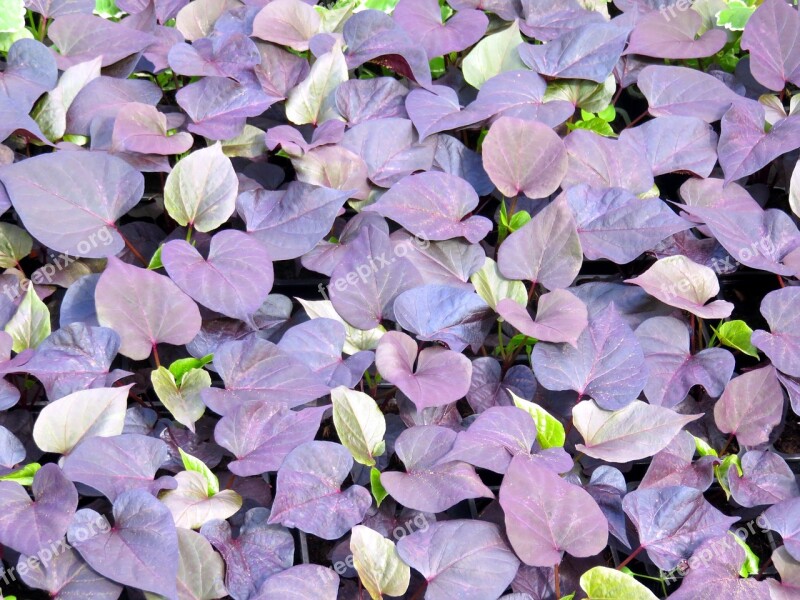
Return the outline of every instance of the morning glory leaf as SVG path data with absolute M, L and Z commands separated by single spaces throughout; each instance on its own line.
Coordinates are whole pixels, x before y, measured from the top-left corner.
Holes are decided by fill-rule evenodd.
M 375 457 L 382 455 L 385 451 L 385 444 L 384 437 L 386 430 L 386 424 L 385 419 L 375 400 L 366 394 L 340 386 L 331 391 L 331 397 L 333 404 L 333 418 L 337 434 L 341 442 L 351 453 L 357 462 L 369 466 L 375 466 Z
M 316 125 L 323 122 L 332 117 L 334 113 L 334 93 L 338 85 L 348 80 L 348 67 L 344 56 L 339 46 L 334 46 L 330 51 L 322 56 L 314 63 L 308 76 L 289 93 L 286 103 L 286 115 L 291 122 L 299 125 L 309 123 Z
M 234 491 L 228 489 L 220 491 L 213 492 L 207 476 L 202 472 L 193 470 L 179 472 L 175 477 L 177 488 L 165 492 L 160 495 L 160 500 L 170 511 L 176 526 L 180 528 L 193 529 L 198 529 L 207 523 L 219 519 L 226 519 L 234 515 L 242 506 L 242 497 Z M 181 452 L 182 458 L 186 454 Z
M 67 68 L 61 76 L 56 87 L 48 92 L 33 110 L 32 116 L 52 142 L 61 139 L 66 132 L 67 122 L 67 113 L 73 101 L 84 87 L 91 81 L 100 76 L 101 56 L 92 60 L 76 64 Z
M 536 439 L 542 449 L 559 447 L 563 447 L 566 437 L 564 427 L 561 422 L 539 405 L 521 398 L 512 392 L 509 392 L 514 402 L 515 406 L 527 412 L 535 422 L 537 432 Z
M 0 223 L 0 267 L 5 269 L 15 267 L 21 259 L 30 254 L 32 247 L 32 238 L 22 229 L 9 223 Z
M 361 582 L 373 600 L 381 600 L 384 594 L 390 596 L 402 596 L 408 588 L 410 577 L 410 568 L 400 558 L 394 543 L 376 531 L 358 524 L 352 531 L 350 541 L 350 549 L 353 554 L 353 562 Z
M 733 320 L 721 323 L 719 327 L 714 330 L 721 344 L 735 349 L 755 358 L 758 358 L 758 352 L 756 347 L 752 344 L 751 339 L 753 331 L 743 320 Z
M 783 459 L 776 453 L 768 451 L 749 450 L 741 457 L 741 474 L 732 464 L 728 471 L 728 481 L 733 498 L 739 504 L 745 507 L 751 507 L 774 504 L 800 495 L 795 476 L 791 469 Z
M 480 89 L 486 81 L 503 72 L 524 69 L 525 65 L 519 57 L 518 48 L 523 42 L 518 23 L 515 19 L 509 27 L 486 37 L 477 44 L 464 58 L 462 67 L 464 79 L 475 88 Z
M 301 52 L 308 49 L 308 42 L 320 29 L 320 18 L 314 7 L 298 0 L 276 0 L 260 10 L 253 22 L 253 36 L 263 40 L 286 46 Z
M 10 481 L 18 483 L 23 486 L 30 486 L 33 482 L 34 476 L 42 466 L 38 463 L 30 463 L 15 471 L 13 471 L 5 475 L 0 476 L 0 481 Z
M 507 279 L 500 272 L 496 262 L 487 256 L 481 269 L 470 275 L 470 280 L 479 296 L 492 308 L 496 309 L 499 302 L 506 299 L 511 300 L 522 306 L 527 305 L 527 290 L 521 281 Z
M 731 380 L 714 406 L 714 420 L 722 432 L 734 435 L 741 444 L 752 446 L 766 443 L 772 431 L 781 421 L 784 405 L 784 397 L 773 366 L 766 366 L 745 373 Z
M 741 48 L 750 51 L 750 67 L 754 78 L 767 88 L 781 92 L 789 81 L 796 85 L 800 84 L 800 46 L 798 41 L 800 34 L 800 15 L 795 7 L 783 0 L 764 0 L 748 21 L 741 38 Z
M 586 328 L 588 323 L 586 305 L 567 290 L 555 290 L 540 296 L 537 306 L 537 311 L 535 320 L 530 317 L 525 306 L 509 299 L 502 300 L 495 309 L 499 315 L 523 334 L 539 341 L 556 342 L 564 342 L 576 347 L 580 335 Z
M 636 580 L 633 576 L 615 569 L 598 566 L 585 572 L 580 579 L 581 588 L 587 593 L 587 600 L 655 600 L 658 599 L 650 590 Z
M 180 384 L 176 382 L 174 375 L 167 369 L 161 366 L 151 372 L 151 382 L 158 397 L 161 402 L 177 421 L 193 431 L 195 422 L 203 415 L 205 408 L 200 395 L 201 390 L 211 387 L 211 378 L 209 373 L 202 369 L 192 369 L 185 373 Z
M 798 307 L 798 290 L 791 288 L 783 288 L 767 294 L 762 301 L 760 309 L 770 328 L 770 333 L 760 330 L 753 332 L 751 339 L 754 346 L 766 354 L 777 369 L 790 376 L 800 376 L 800 360 L 798 360 L 798 348 L 800 348 L 800 337 L 797 332 L 797 325 L 800 314 Z
M 252 596 L 253 600 L 269 600 L 273 598 L 279 598 L 287 600 L 304 600 L 310 597 L 320 600 L 336 600 L 338 594 L 340 581 L 338 576 L 332 569 L 313 564 L 299 564 L 271 576 L 265 580 L 259 589 L 257 595 Z
M 10 335 L 13 341 L 12 350 L 18 353 L 30 348 L 36 348 L 51 334 L 50 315 L 49 310 L 38 296 L 33 284 L 29 283 L 27 290 L 15 313 L 4 327 L 4 331 Z

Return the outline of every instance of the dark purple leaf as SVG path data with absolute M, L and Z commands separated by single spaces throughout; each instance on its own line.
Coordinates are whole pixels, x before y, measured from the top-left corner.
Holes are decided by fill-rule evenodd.
M 721 395 L 733 372 L 736 360 L 728 350 L 721 348 L 707 348 L 692 356 L 690 350 L 690 332 L 686 324 L 672 317 L 654 317 L 646 321 L 636 329 L 636 335 L 643 350 L 648 374 L 647 382 L 644 388 L 645 395 L 650 403 L 672 408 L 684 400 L 692 386 L 701 384 L 710 396 L 717 397 Z
M 624 321 L 612 303 L 601 312 L 589 318 L 589 325 L 580 336 L 575 347 L 565 343 L 557 344 L 542 342 L 536 344 L 532 354 L 532 360 L 536 377 L 540 384 L 550 390 L 572 390 L 578 393 L 578 398 L 591 397 L 603 408 L 612 410 L 624 407 L 634 400 L 642 390 L 647 380 L 643 351 L 632 330 Z
M 451 429 L 434 425 L 423 425 L 410 428 L 402 432 L 395 442 L 395 452 L 404 465 L 407 472 L 386 471 L 381 474 L 381 482 L 392 497 L 405 507 L 426 512 L 440 512 L 448 509 L 462 500 L 473 498 L 494 498 L 492 492 L 483 484 L 472 466 L 464 462 L 452 460 L 447 456 L 455 443 L 457 433 Z
M 637 529 L 641 546 L 645 548 L 650 559 L 660 568 L 668 571 L 674 568 L 683 560 L 688 559 L 703 542 L 726 535 L 728 529 L 739 517 L 728 517 L 712 506 L 703 496 L 702 491 L 683 486 L 670 486 L 670 487 L 636 490 L 627 494 L 623 500 L 623 509 Z
M 116 117 L 122 107 L 130 103 L 138 103 L 150 105 L 155 105 L 161 98 L 162 94 L 160 89 L 150 81 L 144 80 L 123 80 L 101 75 L 83 87 L 68 108 L 66 129 L 68 133 L 82 135 L 89 135 L 90 125 L 94 119 L 102 120 Z
M 356 485 L 341 491 L 341 484 L 348 475 L 353 464 L 353 458 L 344 446 L 330 442 L 312 441 L 299 446 L 287 455 L 278 472 L 275 497 L 269 522 L 297 528 L 305 532 L 326 539 L 337 539 L 362 521 L 372 501 L 370 493 L 363 487 Z
M 6 427 L 0 425 L 0 473 L 7 474 L 16 468 L 26 457 L 26 451 L 25 447 L 19 439 Z
M 714 480 L 714 474 L 713 467 L 720 462 L 716 457 L 704 456 L 693 462 L 696 446 L 694 438 L 686 431 L 680 431 L 666 447 L 654 456 L 640 484 L 638 489 L 668 487 L 677 485 L 689 487 L 704 491 L 708 489 Z
M 169 136 L 168 130 L 175 128 L 169 125 L 169 116 L 160 112 L 154 107 L 147 104 L 137 103 L 122 104 L 115 119 L 111 140 L 110 150 L 115 153 L 130 152 L 145 154 L 171 155 L 180 154 L 188 151 L 192 146 L 194 141 L 191 135 L 185 132 L 179 132 Z
M 457 597 L 461 600 L 478 600 L 499 597 L 512 581 L 520 563 L 506 544 L 497 525 L 481 521 L 453 520 L 453 521 L 432 523 L 427 527 L 404 537 L 397 544 L 397 550 L 402 560 L 422 575 L 427 583 L 425 595 L 428 600 L 446 600 Z
M 587 24 L 604 22 L 601 12 L 593 9 L 588 10 L 576 0 L 522 0 L 523 13 L 525 20 L 520 22 L 520 27 L 524 33 L 530 37 L 545 41 L 550 41 L 556 39 L 562 34 Z
M 560 563 L 565 553 L 581 557 L 592 556 L 601 552 L 608 542 L 608 522 L 594 499 L 582 488 L 566 481 L 557 474 L 527 456 L 519 455 L 511 461 L 500 489 L 500 503 L 505 513 L 506 531 L 512 546 L 524 563 L 535 566 L 549 566 Z
M 11 481 L 0 481 L 0 500 L 4 508 L 3 514 L 0 518 L 0 543 L 22 554 L 35 555 L 47 546 L 63 538 L 77 509 L 78 501 L 78 494 L 72 482 L 67 479 L 57 465 L 49 464 L 42 467 L 34 477 L 32 489 L 34 500 L 29 499 L 28 493 L 19 483 Z
M 501 364 L 492 357 L 482 357 L 472 360 L 472 377 L 469 390 L 466 396 L 469 403 L 475 412 L 479 414 L 492 406 L 512 406 L 514 402 L 510 394 L 512 393 L 526 400 L 531 400 L 536 393 L 537 383 L 530 368 L 523 365 L 516 365 L 510 368 L 503 377 Z
M 433 170 L 438 170 L 458 176 L 471 184 L 479 196 L 489 195 L 494 189 L 494 185 L 483 168 L 481 156 L 468 148 L 453 136 L 441 134 L 436 139 L 436 148 L 433 163 Z
M 627 486 L 624 475 L 617 469 L 606 465 L 602 465 L 593 471 L 589 482 L 585 485 L 585 489 L 598 505 L 608 521 L 609 532 L 629 548 L 630 545 L 627 535 L 625 515 L 622 509 L 622 500 L 627 492 Z
M 800 323 L 800 292 L 797 288 L 787 287 L 770 292 L 762 300 L 760 310 L 770 328 L 770 333 L 759 329 L 752 334 L 751 340 L 754 345 L 768 356 L 776 368 L 787 375 L 796 377 L 800 375 L 800 333 L 797 328 Z
M 736 465 L 731 465 L 728 471 L 728 478 L 731 494 L 738 504 L 747 507 L 752 507 L 766 505 L 772 505 L 794 497 L 800 496 L 795 474 L 782 458 L 774 452 L 752 450 L 745 453 L 741 458 L 741 466 L 743 474 L 739 475 Z
M 178 565 L 178 546 L 176 530 L 169 509 L 144 490 L 132 490 L 119 495 L 113 505 L 114 527 L 110 525 L 106 518 L 91 509 L 83 509 L 77 512 L 67 534 L 69 542 L 95 571 L 108 578 L 119 583 L 172 598 L 177 597 L 176 580 Z
M 237 459 L 229 463 L 228 467 L 233 473 L 242 477 L 257 475 L 278 470 L 285 457 L 299 445 L 313 440 L 320 426 L 320 421 L 329 406 L 308 408 L 298 411 L 290 410 L 281 405 L 251 403 L 239 407 L 221 419 L 217 424 L 214 434 L 215 441 L 234 455 Z
M 370 120 L 396 117 L 401 118 L 407 118 L 405 107 L 405 98 L 409 90 L 398 80 L 388 77 L 379 77 L 371 79 L 355 79 L 343 82 L 337 88 L 335 92 L 335 101 L 338 110 L 351 127 Z
M 486 119 L 490 115 L 470 107 L 462 110 L 457 92 L 450 87 L 437 85 L 432 87 L 430 91 L 423 89 L 416 89 L 411 91 L 406 98 L 405 106 L 409 117 L 415 125 L 421 140 L 433 134 L 449 130 L 459 129 Z
M 714 419 L 721 432 L 735 435 L 740 444 L 755 446 L 767 442 L 773 429 L 781 422 L 784 408 L 784 399 L 783 392 L 776 376 L 775 367 L 767 366 L 755 370 L 749 371 L 731 380 L 714 406 Z
M 90 437 L 78 445 L 65 459 L 63 465 L 64 473 L 71 481 L 84 484 L 100 492 L 113 502 L 124 492 L 136 489 L 143 489 L 154 495 L 163 489 L 174 489 L 176 484 L 172 477 L 167 476 L 156 479 L 156 472 L 168 461 L 168 449 L 166 443 L 159 439 L 137 434 L 125 434 L 111 437 Z
M 469 278 L 482 267 L 486 259 L 485 252 L 480 244 L 471 244 L 462 239 L 455 239 L 432 243 L 401 230 L 391 235 L 395 253 L 403 253 L 405 257 L 415 267 L 424 283 L 447 285 L 472 289 Z

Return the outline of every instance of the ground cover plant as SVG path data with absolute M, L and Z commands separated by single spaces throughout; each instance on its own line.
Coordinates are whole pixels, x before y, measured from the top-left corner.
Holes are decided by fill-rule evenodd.
M 331 4 L 282 0 L 0 0 L 0 396 L 0 597 L 23 599 L 466 600 L 800 599 L 800 231 L 800 12 L 788 0 L 341 0 Z

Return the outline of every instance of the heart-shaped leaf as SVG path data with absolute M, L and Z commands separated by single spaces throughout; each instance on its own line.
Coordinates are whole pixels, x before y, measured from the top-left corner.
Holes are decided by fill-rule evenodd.
M 382 455 L 385 451 L 386 420 L 374 399 L 366 394 L 340 386 L 331 391 L 331 397 L 333 404 L 333 419 L 337 434 L 341 442 L 351 453 L 356 461 L 367 466 L 372 466 L 376 464 L 375 457 Z
M 556 290 L 544 294 L 539 298 L 535 320 L 530 317 L 525 306 L 509 299 L 501 300 L 496 309 L 499 315 L 523 334 L 541 341 L 554 342 L 564 342 L 576 347 L 580 335 L 586 328 L 588 324 L 587 309 L 583 302 L 566 290 Z
M 464 50 L 479 41 L 485 32 L 489 23 L 485 14 L 477 10 L 460 10 L 443 23 L 442 15 L 438 3 L 433 0 L 400 0 L 392 14 L 393 18 L 408 34 L 412 41 L 419 44 L 424 48 L 429 59 Z
M 361 581 L 373 600 L 380 600 L 384 594 L 391 596 L 402 596 L 408 588 L 410 577 L 410 568 L 400 558 L 394 543 L 376 531 L 360 524 L 353 528 L 350 540 L 350 548 L 353 555 L 353 563 Z
M 757 9 L 747 22 L 741 40 L 741 48 L 750 52 L 750 66 L 753 76 L 757 81 L 771 90 L 782 91 L 788 81 L 796 85 L 800 84 L 800 61 L 798 57 L 800 50 L 800 16 L 795 8 L 781 0 L 765 0 Z
M 770 333 L 760 330 L 753 332 L 751 340 L 753 345 L 765 353 L 777 369 L 791 376 L 800 376 L 800 338 L 797 327 L 800 320 L 800 310 L 798 310 L 798 292 L 793 288 L 784 288 L 768 293 L 761 302 L 760 310 L 769 325 Z
M 741 444 L 755 446 L 767 442 L 772 431 L 781 421 L 784 405 L 783 392 L 777 378 L 775 368 L 770 365 L 743 374 L 731 380 L 727 385 L 720 398 L 714 406 L 714 420 L 722 432 L 734 435 Z

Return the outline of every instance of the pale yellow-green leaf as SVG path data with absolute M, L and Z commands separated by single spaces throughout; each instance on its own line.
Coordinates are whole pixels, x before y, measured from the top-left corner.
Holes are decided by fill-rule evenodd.
M 203 369 L 192 369 L 185 373 L 180 386 L 177 385 L 174 375 L 166 368 L 162 366 L 151 372 L 151 382 L 159 399 L 177 421 L 193 431 L 195 422 L 204 414 L 205 406 L 200 396 L 201 391 L 211 386 L 211 378 L 209 373 Z
M 15 225 L 6 222 L 0 223 L 0 267 L 4 268 L 10 268 L 16 266 L 19 260 L 26 256 L 31 252 L 32 246 L 32 239 L 26 231 Z
M 795 166 L 791 177 L 790 184 L 789 200 L 790 206 L 795 215 L 800 216 L 800 160 Z
M 193 152 L 179 161 L 167 177 L 164 189 L 164 205 L 170 216 L 183 227 L 191 223 L 198 231 L 207 232 L 215 229 L 228 220 L 235 210 L 235 203 L 238 192 L 238 181 L 230 159 L 224 155 L 220 142 L 210 146 Z
M 218 479 L 203 461 L 179 448 L 179 452 L 181 457 L 184 468 L 188 471 L 198 473 L 204 479 L 206 487 L 206 492 L 209 497 L 213 496 L 220 491 Z
M 587 600 L 658 600 L 654 594 L 631 576 L 614 569 L 600 566 L 591 569 L 583 574 L 580 579 L 580 585 L 587 595 Z
M 25 27 L 25 19 L 26 9 L 23 0 L 0 0 L 0 33 L 13 33 Z
M 488 80 L 502 72 L 521 69 L 527 70 L 527 66 L 522 61 L 518 52 L 518 47 L 523 41 L 518 24 L 515 20 L 508 28 L 485 37 L 464 57 L 462 68 L 464 78 L 469 84 L 478 89 Z
M 32 284 L 28 283 L 27 290 L 15 313 L 5 326 L 4 330 L 11 335 L 13 341 L 12 350 L 17 353 L 30 348 L 35 348 L 49 336 L 51 332 L 50 314 L 48 308 L 38 296 Z
M 198 529 L 208 522 L 219 519 L 224 520 L 234 515 L 242 505 L 242 497 L 233 490 L 223 490 L 211 496 L 207 493 L 206 480 L 201 473 L 194 471 L 183 471 L 174 476 L 178 483 L 178 488 L 161 493 L 160 499 L 170 511 L 177 527 L 182 527 L 188 529 Z
M 349 389 L 344 386 L 339 386 L 331 391 L 334 424 L 341 443 L 348 448 L 356 461 L 367 466 L 375 466 L 375 457 L 381 455 L 385 450 L 384 436 L 386 429 L 386 424 L 384 416 L 374 399 L 364 393 Z
M 66 132 L 66 119 L 67 111 L 78 93 L 91 81 L 100 76 L 102 57 L 97 58 L 71 66 L 61 76 L 55 88 L 47 93 L 38 103 L 32 112 L 32 116 L 44 134 L 52 141 L 60 140 Z
M 227 140 L 221 142 L 222 146 L 222 150 L 226 157 L 234 157 L 255 158 L 263 155 L 266 151 L 265 132 L 254 126 L 246 124 L 242 133 L 234 138 Z
M 336 114 L 332 95 L 340 83 L 348 80 L 348 68 L 342 51 L 338 46 L 334 46 L 330 51 L 317 59 L 312 66 L 307 78 L 293 88 L 289 94 L 285 104 L 286 117 L 292 122 L 299 125 L 304 124 L 319 124 L 332 117 Z
M 490 258 L 486 257 L 483 267 L 469 278 L 478 294 L 493 310 L 502 299 L 511 299 L 523 306 L 527 306 L 527 291 L 522 281 L 506 279 L 500 272 L 495 261 Z
M 401 596 L 407 591 L 410 579 L 410 568 L 400 558 L 393 542 L 374 530 L 362 525 L 357 525 L 352 530 L 350 542 L 350 549 L 352 553 L 354 566 L 364 587 L 368 592 L 373 600 L 380 600 L 385 596 Z
M 345 22 L 353 13 L 357 5 L 356 0 L 350 0 L 340 4 L 338 3 L 330 7 L 326 7 L 319 5 L 313 6 L 320 16 L 321 22 L 320 32 L 335 33 L 341 33 Z
M 540 406 L 517 396 L 513 392 L 509 392 L 513 399 L 515 405 L 519 408 L 527 412 L 533 419 L 536 425 L 537 433 L 537 440 L 542 448 L 563 447 L 565 440 L 565 429 L 561 422 Z
M 369 330 L 363 330 L 352 327 L 338 314 L 329 300 L 311 301 L 296 298 L 311 319 L 320 318 L 326 318 L 335 320 L 345 325 L 346 337 L 343 353 L 351 355 L 363 350 L 375 349 L 386 330 L 382 325 Z
M 601 84 L 585 80 L 559 80 L 549 83 L 543 99 L 547 102 L 554 100 L 565 100 L 586 111 L 595 113 L 601 111 L 610 104 L 616 89 L 615 76 L 611 75 Z
M 8 52 L 12 45 L 17 41 L 21 39 L 33 39 L 32 33 L 27 28 L 23 27 L 15 31 L 6 33 L 0 33 L 0 52 Z

